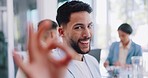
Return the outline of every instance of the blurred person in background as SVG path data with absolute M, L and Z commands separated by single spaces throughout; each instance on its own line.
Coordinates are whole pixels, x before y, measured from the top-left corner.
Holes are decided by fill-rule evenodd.
M 47 27 L 45 26 L 49 27 L 45 30 L 48 32 L 45 32 L 42 36 L 43 43 L 44 41 L 45 43 L 48 38 L 53 38 L 53 36 L 57 36 L 58 36 L 57 27 L 58 27 L 57 23 L 49 19 L 43 19 L 45 20 L 41 20 L 38 24 L 38 31 L 42 30 L 41 29 L 41 27 Z M 57 38 L 58 37 L 56 37 L 56 38 Z
M 142 56 L 142 51 L 141 46 L 137 44 L 130 39 L 130 35 L 131 35 L 133 31 L 132 27 L 128 24 L 126 23 L 121 24 L 118 28 L 118 33 L 120 40 L 119 42 L 113 42 L 110 47 L 109 52 L 109 54 L 104 64 L 105 67 L 112 66 L 118 66 L 125 67 L 130 66 L 132 62 L 131 59 L 132 56 Z
M 28 62 L 24 63 L 22 58 L 18 55 L 16 51 L 13 52 L 13 55 L 15 63 L 17 64 L 24 73 L 24 75 L 20 75 L 16 77 L 19 78 L 62 78 L 64 77 L 64 73 L 66 69 L 67 65 L 68 65 L 72 58 L 72 56 L 71 55 L 74 55 L 72 51 L 74 50 L 72 50 L 65 45 L 61 43 L 60 44 L 57 40 L 53 39 L 47 40 L 47 45 L 45 46 L 43 46 L 40 40 L 42 39 L 42 35 L 47 31 L 45 30 L 49 27 L 44 27 L 42 28 L 41 26 L 41 30 L 36 32 L 34 31 L 33 26 L 29 26 L 29 30 L 28 45 L 28 53 L 29 59 L 28 57 Z M 55 47 L 59 48 L 64 51 L 65 55 L 65 57 L 64 57 L 59 60 L 54 59 L 51 54 L 52 54 L 51 51 Z M 70 53 L 71 52 L 72 52 L 71 54 Z
M 49 19 L 43 19 L 45 20 L 41 20 L 38 24 L 38 32 L 43 31 L 43 27 L 44 29 L 45 27 L 44 32 L 41 36 L 41 43 L 43 46 L 47 46 L 48 45 L 47 42 L 49 40 L 53 40 L 51 39 L 58 40 L 59 39 L 58 36 L 59 35 L 57 31 L 57 27 L 58 27 L 57 23 Z M 16 76 L 16 78 L 27 78 L 24 73 L 23 73 L 21 69 L 18 69 Z M 23 59 L 24 62 L 28 62 L 28 57 L 23 57 L 24 61 Z M 53 52 L 55 49 L 52 50 L 52 51 Z

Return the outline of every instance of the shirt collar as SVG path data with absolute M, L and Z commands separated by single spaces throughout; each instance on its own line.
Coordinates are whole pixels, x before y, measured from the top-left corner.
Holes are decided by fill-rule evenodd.
M 126 47 L 127 48 L 129 49 L 131 45 L 132 41 L 130 39 L 130 41 Z M 119 45 L 120 48 L 124 46 L 123 45 L 121 41 Z

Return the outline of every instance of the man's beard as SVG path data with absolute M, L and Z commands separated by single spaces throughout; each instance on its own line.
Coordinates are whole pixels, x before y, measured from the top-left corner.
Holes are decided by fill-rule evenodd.
M 71 39 L 70 46 L 71 44 L 71 46 L 77 53 L 81 54 L 85 54 L 89 53 L 90 49 L 90 44 L 89 46 L 89 50 L 86 52 L 82 51 L 79 46 L 78 43 L 80 41 L 79 39 L 78 42 L 75 42 L 75 41 Z M 89 39 L 88 37 L 87 39 Z

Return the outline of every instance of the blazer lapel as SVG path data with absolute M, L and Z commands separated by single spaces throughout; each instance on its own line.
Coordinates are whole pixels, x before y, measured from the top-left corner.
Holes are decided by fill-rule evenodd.
M 117 61 L 119 60 L 119 54 L 120 42 L 118 42 L 117 45 L 116 47 L 115 45 L 116 51 L 114 52 L 116 57 L 114 57 L 116 62 Z

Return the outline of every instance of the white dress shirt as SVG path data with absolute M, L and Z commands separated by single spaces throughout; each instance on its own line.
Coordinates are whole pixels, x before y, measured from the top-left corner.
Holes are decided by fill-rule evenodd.
M 119 62 L 122 64 L 126 64 L 126 60 L 128 53 L 128 51 L 131 45 L 131 39 L 130 41 L 126 47 L 125 48 L 121 42 L 120 41 L 119 50 Z

